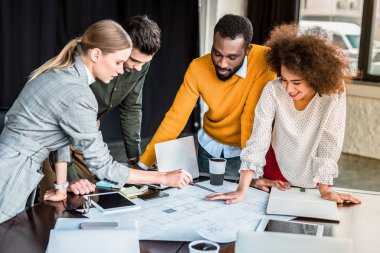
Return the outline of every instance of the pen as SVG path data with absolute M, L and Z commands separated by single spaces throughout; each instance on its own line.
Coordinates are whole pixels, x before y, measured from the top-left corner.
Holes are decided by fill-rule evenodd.
M 211 192 L 216 192 L 214 190 L 204 186 L 200 185 L 196 183 L 190 182 L 189 185 L 198 187 Z

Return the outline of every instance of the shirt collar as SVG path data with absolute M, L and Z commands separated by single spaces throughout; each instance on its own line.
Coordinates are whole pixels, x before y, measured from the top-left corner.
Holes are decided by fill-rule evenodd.
M 84 64 L 87 76 L 87 81 L 88 85 L 89 85 L 95 82 L 95 78 L 94 78 L 85 64 Z
M 247 55 L 246 57 L 245 55 L 243 64 L 240 68 L 235 74 L 242 78 L 245 78 L 246 77 L 247 69 Z

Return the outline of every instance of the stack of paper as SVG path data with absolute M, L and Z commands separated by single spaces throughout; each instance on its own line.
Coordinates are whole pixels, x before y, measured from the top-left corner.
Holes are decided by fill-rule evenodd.
M 135 197 L 144 193 L 148 190 L 148 186 L 144 186 L 140 188 L 138 188 L 134 186 L 130 187 L 123 187 L 118 191 L 120 192 L 129 198 L 131 198 Z

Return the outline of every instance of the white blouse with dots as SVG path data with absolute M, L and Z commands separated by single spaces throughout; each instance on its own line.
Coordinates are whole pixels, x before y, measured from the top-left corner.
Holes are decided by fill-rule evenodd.
M 295 108 L 294 103 L 278 78 L 265 86 L 255 111 L 254 126 L 252 134 L 241 154 L 241 170 L 255 170 L 255 178 L 262 177 L 265 164 L 265 156 L 271 143 L 274 150 L 279 167 L 283 175 L 292 185 L 302 187 L 315 187 L 317 183 L 333 185 L 333 178 L 338 177 L 338 167 L 337 162 L 340 156 L 344 137 L 346 106 L 346 93 L 320 96 L 316 94 L 304 110 L 299 111 Z

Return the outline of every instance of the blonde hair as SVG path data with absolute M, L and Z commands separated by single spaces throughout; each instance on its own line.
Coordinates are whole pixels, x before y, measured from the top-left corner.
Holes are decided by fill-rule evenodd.
M 133 47 L 132 46 L 132 42 L 130 37 L 122 27 L 117 22 L 110 20 L 103 20 L 95 23 L 86 29 L 82 37 L 69 41 L 57 56 L 49 60 L 31 73 L 29 77 L 29 81 L 37 77 L 46 71 L 57 68 L 64 68 L 73 64 L 77 45 L 80 45 L 79 53 L 84 54 L 90 49 L 94 48 L 98 48 L 105 54 Z

